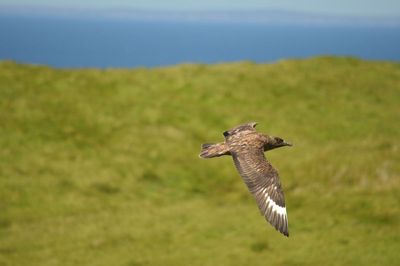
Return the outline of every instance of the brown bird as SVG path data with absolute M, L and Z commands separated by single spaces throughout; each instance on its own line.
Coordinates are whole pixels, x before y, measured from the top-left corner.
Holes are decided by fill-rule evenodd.
M 284 194 L 280 182 L 278 173 L 266 159 L 263 152 L 285 146 L 292 146 L 292 144 L 285 142 L 282 138 L 270 136 L 256 132 L 255 127 L 257 122 L 252 122 L 246 124 L 240 125 L 230 130 L 224 132 L 225 142 L 214 144 L 203 144 L 200 156 L 202 158 L 211 158 L 226 155 L 232 155 L 234 163 L 239 173 L 257 202 L 260 211 L 267 221 L 285 236 L 289 236 L 288 227 L 288 220 L 286 210 Z

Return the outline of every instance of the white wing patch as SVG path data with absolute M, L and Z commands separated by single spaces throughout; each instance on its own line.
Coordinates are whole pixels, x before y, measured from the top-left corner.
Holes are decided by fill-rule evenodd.
M 268 208 L 272 208 L 272 211 L 277 213 L 277 214 L 286 216 L 286 207 L 282 207 L 278 205 L 269 197 L 267 193 L 265 193 L 266 201 L 268 204 Z
M 277 229 L 283 233 L 288 236 L 287 227 L 288 229 L 288 220 L 286 211 L 286 207 L 279 206 L 269 195 L 266 188 L 262 189 L 262 193 L 265 199 L 266 204 L 266 208 L 263 210 L 265 211 L 264 215 L 268 220 L 270 223 L 274 225 L 276 229 Z M 271 214 L 275 212 L 275 215 Z
M 269 195 L 266 188 L 265 187 L 262 191 L 262 193 L 266 199 L 266 201 L 268 208 L 266 209 L 271 209 L 272 207 L 272 211 L 277 213 L 277 214 L 286 216 L 286 207 L 283 207 L 276 204 L 276 203 Z M 276 187 L 275 188 L 276 190 Z

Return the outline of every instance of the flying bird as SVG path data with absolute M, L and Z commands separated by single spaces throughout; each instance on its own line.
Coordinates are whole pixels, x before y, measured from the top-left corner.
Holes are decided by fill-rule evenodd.
M 273 167 L 265 158 L 264 153 L 266 151 L 285 146 L 293 146 L 279 137 L 270 136 L 259 133 L 255 130 L 257 122 L 252 122 L 246 124 L 240 125 L 223 133 L 225 141 L 221 143 L 213 144 L 207 143 L 202 145 L 200 156 L 202 158 L 210 158 L 228 155 L 232 156 L 236 168 L 250 191 L 254 197 L 261 213 L 270 224 L 277 230 L 286 236 L 289 236 L 287 215 L 284 195 L 279 178 L 278 172 Z

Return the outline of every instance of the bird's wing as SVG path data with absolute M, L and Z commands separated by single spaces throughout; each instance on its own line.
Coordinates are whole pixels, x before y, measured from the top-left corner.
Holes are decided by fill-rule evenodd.
M 272 224 L 275 228 L 283 234 L 288 236 L 288 219 L 286 211 L 284 195 L 283 191 L 282 191 L 278 173 L 266 160 L 262 149 L 246 149 L 232 154 L 233 160 L 238 171 L 242 177 L 248 188 L 255 198 L 259 208 L 262 214 L 268 222 Z
M 223 133 L 224 137 L 226 138 L 230 136 L 240 132 L 243 131 L 250 131 L 254 132 L 256 131 L 255 128 L 257 124 L 256 122 L 251 122 L 249 123 L 240 125 L 236 127 L 231 129 L 224 132 Z

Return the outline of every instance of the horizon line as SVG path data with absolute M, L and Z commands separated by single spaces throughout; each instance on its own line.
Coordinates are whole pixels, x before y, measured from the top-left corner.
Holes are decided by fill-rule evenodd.
M 250 8 L 246 9 L 202 9 L 198 10 L 188 9 L 166 9 L 136 8 L 121 8 L 69 7 L 43 6 L 39 7 L 35 6 L 23 6 L 1 5 L 0 15 L 25 15 L 55 17 L 68 18 L 96 18 L 145 21 L 164 21 L 187 22 L 213 22 L 236 23 L 278 24 L 295 24 L 299 23 L 302 25 L 349 25 L 359 26 L 363 25 L 370 26 L 383 26 L 400 27 L 400 16 L 389 16 L 353 15 L 343 14 L 339 15 L 333 14 L 324 14 L 284 9 L 254 9 Z

